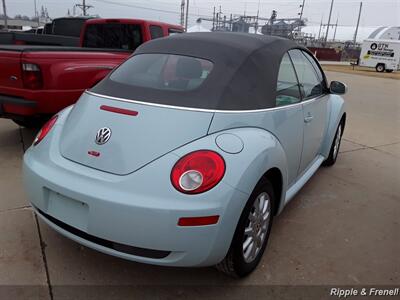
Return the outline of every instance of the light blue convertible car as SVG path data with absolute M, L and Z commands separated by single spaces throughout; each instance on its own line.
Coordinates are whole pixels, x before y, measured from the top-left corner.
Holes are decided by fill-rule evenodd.
M 178 35 L 149 42 L 138 48 L 135 54 L 92 89 L 85 92 L 77 103 L 54 116 L 42 129 L 24 157 L 24 183 L 34 211 L 50 226 L 63 235 L 86 246 L 111 255 L 140 262 L 168 266 L 217 266 L 220 270 L 237 277 L 243 277 L 255 269 L 266 247 L 273 219 L 294 196 L 321 165 L 333 165 L 336 160 L 346 120 L 344 101 L 339 95 L 345 93 L 347 87 L 338 81 L 328 84 L 320 65 L 310 52 L 291 41 L 274 37 L 227 33 L 195 33 Z

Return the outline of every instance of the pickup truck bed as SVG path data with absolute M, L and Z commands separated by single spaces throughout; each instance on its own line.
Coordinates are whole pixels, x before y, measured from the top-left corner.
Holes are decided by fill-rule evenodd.
M 0 117 L 13 119 L 16 123 L 28 127 L 38 127 L 44 119 L 77 101 L 84 90 L 92 87 L 101 80 L 114 68 L 120 64 L 131 55 L 136 48 L 147 41 L 183 32 L 183 28 L 177 25 L 138 19 L 93 19 L 85 21 L 82 28 L 80 39 L 80 47 L 42 46 L 23 45 L 19 46 L 0 45 Z M 68 19 L 59 21 L 72 21 Z
M 45 34 L 41 35 L 30 33 L 6 32 L 0 32 L 0 45 L 44 45 L 55 46 L 80 47 L 80 41 L 79 37 L 64 36 L 56 35 L 49 35 Z
M 34 119 L 40 119 L 56 112 L 72 104 L 77 100 L 84 90 L 93 86 L 102 79 L 114 68 L 130 56 L 131 52 L 122 50 L 111 50 L 87 48 L 48 46 L 16 46 L 7 45 L 0 47 L 0 90 L 0 116 L 16 120 L 21 124 L 31 127 L 35 125 Z

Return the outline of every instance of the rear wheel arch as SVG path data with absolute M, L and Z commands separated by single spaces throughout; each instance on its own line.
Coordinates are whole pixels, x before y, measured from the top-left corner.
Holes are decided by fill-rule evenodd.
M 262 178 L 269 180 L 272 184 L 274 190 L 275 198 L 276 203 L 274 203 L 274 215 L 277 215 L 278 212 L 281 204 L 282 199 L 283 181 L 282 173 L 277 167 L 273 167 L 263 174 Z
M 343 131 L 345 129 L 346 121 L 346 113 L 343 113 L 343 114 L 339 123 L 340 125 L 341 123 L 343 127 L 342 128 Z

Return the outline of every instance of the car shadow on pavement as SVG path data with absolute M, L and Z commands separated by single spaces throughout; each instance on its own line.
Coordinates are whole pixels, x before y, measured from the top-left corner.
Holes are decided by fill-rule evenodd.
M 23 151 L 25 151 L 32 145 L 33 141 L 35 138 L 40 129 L 32 128 L 28 128 L 20 127 L 21 142 L 22 142 Z

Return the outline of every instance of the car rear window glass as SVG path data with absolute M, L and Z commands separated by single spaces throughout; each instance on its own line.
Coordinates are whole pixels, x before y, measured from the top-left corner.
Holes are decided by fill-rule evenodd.
M 153 39 L 160 38 L 164 36 L 163 31 L 163 29 L 159 26 L 155 25 L 151 25 L 150 28 L 151 39 Z
M 74 18 L 62 18 L 58 19 L 53 20 L 53 26 L 52 33 L 56 35 L 62 35 L 67 36 L 80 37 L 81 30 L 86 19 Z
M 129 24 L 108 23 L 106 24 L 91 24 L 86 27 L 86 29 L 83 43 L 84 47 L 95 48 L 121 49 L 128 50 L 135 50 L 138 46 L 142 44 L 141 25 Z
M 289 54 L 285 54 L 281 62 L 278 75 L 277 86 L 276 106 L 281 106 L 288 105 L 300 102 L 301 99 L 299 86 L 293 66 L 293 65 L 288 55 Z
M 195 89 L 201 86 L 212 70 L 213 66 L 212 62 L 207 60 L 193 57 L 168 54 L 142 54 L 134 56 L 124 63 L 110 75 L 110 80 L 127 85 L 135 87 L 147 88 L 160 90 L 181 91 L 187 91 Z
M 47 23 L 46 25 L 45 23 L 44 30 L 44 34 L 53 34 L 53 23 Z

